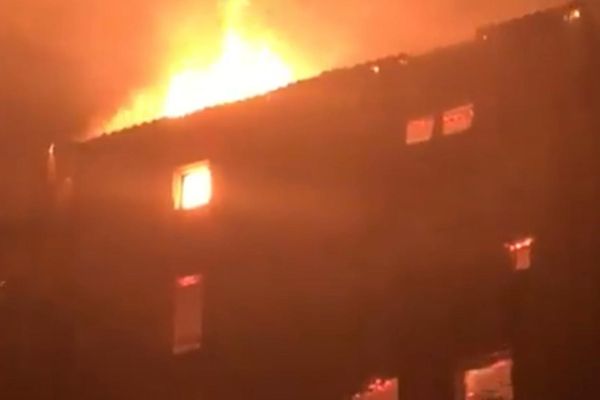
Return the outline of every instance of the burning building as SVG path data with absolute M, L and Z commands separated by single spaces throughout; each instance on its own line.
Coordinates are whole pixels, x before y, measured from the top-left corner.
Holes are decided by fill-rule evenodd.
M 53 199 L 56 218 L 53 228 L 59 252 L 55 252 L 68 291 L 60 293 L 72 322 L 71 369 L 64 381 L 70 396 L 89 399 L 336 399 L 351 398 L 372 375 L 390 377 L 395 393 L 385 395 L 400 399 L 576 399 L 593 390 L 599 353 L 598 238 L 600 188 L 597 175 L 600 123 L 599 30 L 585 5 L 572 4 L 481 29 L 474 40 L 416 57 L 401 55 L 327 73 L 251 99 L 209 109 L 179 119 L 164 119 L 80 144 L 57 145 L 52 154 Z M 367 392 L 362 398 L 380 398 Z

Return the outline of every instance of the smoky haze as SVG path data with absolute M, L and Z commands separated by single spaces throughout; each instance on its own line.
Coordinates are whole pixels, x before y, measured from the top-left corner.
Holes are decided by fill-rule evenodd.
M 25 215 L 30 207 L 31 183 L 43 175 L 43 161 L 40 156 L 50 142 L 59 139 L 78 138 L 96 121 L 107 118 L 129 99 L 133 92 L 154 83 L 174 44 L 201 47 L 208 57 L 213 54 L 221 36 L 222 14 L 219 0 L 3 0 L 0 10 L 0 112 L 1 130 L 0 179 L 5 198 L 0 207 L 0 217 Z M 480 25 L 561 3 L 557 0 L 251 0 L 246 10 L 245 23 L 269 31 L 307 62 L 316 71 L 347 65 L 399 52 L 418 52 L 468 37 Z

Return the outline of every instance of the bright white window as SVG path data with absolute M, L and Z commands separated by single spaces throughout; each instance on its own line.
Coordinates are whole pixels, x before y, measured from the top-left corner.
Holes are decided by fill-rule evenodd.
M 474 105 L 470 103 L 445 111 L 443 115 L 443 135 L 452 135 L 462 133 L 467 131 L 472 127 L 475 114 Z
M 198 274 L 177 277 L 175 284 L 174 309 L 174 333 L 173 354 L 182 354 L 199 349 L 201 345 L 202 331 L 202 313 L 203 281 L 202 276 Z
M 506 244 L 506 248 L 509 250 L 513 264 L 513 268 L 517 271 L 528 270 L 531 266 L 531 252 L 534 241 L 533 237 L 528 237 Z
M 434 130 L 435 124 L 435 120 L 434 116 L 429 116 L 425 117 L 411 120 L 407 123 L 406 132 L 406 143 L 410 145 L 424 142 L 428 141 L 432 138 Z
M 200 208 L 209 204 L 212 197 L 212 176 L 210 166 L 207 160 L 182 167 L 175 172 L 173 186 L 173 197 L 175 209 L 186 210 L 190 210 Z

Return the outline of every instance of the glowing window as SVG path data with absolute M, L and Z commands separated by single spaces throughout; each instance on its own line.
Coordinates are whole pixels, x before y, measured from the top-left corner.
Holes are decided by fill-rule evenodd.
M 360 393 L 353 396 L 353 400 L 398 400 L 398 379 L 375 379 Z
M 529 269 L 531 265 L 531 251 L 534 240 L 531 236 L 523 239 L 506 244 L 506 247 L 509 251 L 511 255 L 512 260 L 514 269 L 518 271 L 525 270 Z
M 564 16 L 564 20 L 568 22 L 574 22 L 582 18 L 582 13 L 580 8 L 571 8 Z
M 472 127 L 475 114 L 474 109 L 474 105 L 471 103 L 444 112 L 443 117 L 443 135 L 452 135 L 465 132 L 469 130 Z
M 212 177 L 210 167 L 208 162 L 204 161 L 180 168 L 174 175 L 173 196 L 175 209 L 188 210 L 196 209 L 208 205 L 212 197 Z
M 410 145 L 424 142 L 429 141 L 432 137 L 434 129 L 435 123 L 435 119 L 432 115 L 427 117 L 411 120 L 407 123 L 406 134 L 406 143 Z
M 461 392 L 464 394 L 459 397 L 465 400 L 486 400 L 490 399 L 499 400 L 513 400 L 514 396 L 513 392 L 512 375 L 513 361 L 509 356 L 495 358 L 477 368 L 464 371 Z
M 202 306 L 203 284 L 202 276 L 197 274 L 178 277 L 175 282 L 174 317 L 174 333 L 173 354 L 182 354 L 199 349 L 201 345 L 202 329 Z

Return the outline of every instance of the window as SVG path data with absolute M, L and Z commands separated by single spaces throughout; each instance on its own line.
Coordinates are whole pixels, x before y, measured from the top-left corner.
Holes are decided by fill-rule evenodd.
M 471 368 L 462 371 L 460 375 L 458 400 L 513 400 L 514 396 L 513 392 L 512 375 L 513 362 L 511 357 L 504 353 L 495 355 Z
M 452 135 L 465 132 L 472 127 L 475 113 L 474 110 L 474 106 L 472 103 L 463 105 L 444 112 L 443 117 L 443 135 Z
M 208 205 L 212 197 L 212 176 L 209 164 L 207 161 L 200 162 L 188 165 L 181 168 L 175 172 L 173 184 L 173 199 L 175 209 L 184 210 L 193 210 Z
M 398 400 L 398 379 L 375 379 L 360 393 L 353 396 L 353 400 Z
M 566 12 L 564 16 L 564 20 L 567 22 L 573 23 L 582 18 L 582 12 L 580 8 L 574 7 L 576 8 L 572 8 Z
M 411 120 L 407 123 L 406 134 L 406 143 L 410 145 L 424 142 L 429 141 L 432 137 L 434 129 L 435 124 L 435 120 L 434 116 L 429 116 L 427 117 Z
M 2 306 L 6 298 L 7 286 L 7 281 L 3 279 L 0 276 L 0 306 Z
M 198 274 L 181 276 L 176 279 L 175 286 L 174 311 L 174 333 L 173 354 L 182 354 L 199 349 L 201 345 L 202 327 L 202 311 L 203 281 L 202 276 Z
M 528 237 L 506 244 L 505 247 L 509 250 L 511 257 L 512 261 L 514 270 L 519 271 L 526 270 L 530 268 L 531 264 L 531 250 L 534 240 L 532 237 Z

